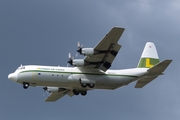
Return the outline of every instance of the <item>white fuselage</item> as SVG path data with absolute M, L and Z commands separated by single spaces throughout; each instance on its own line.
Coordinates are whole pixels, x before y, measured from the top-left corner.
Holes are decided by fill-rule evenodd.
M 105 72 L 102 71 L 97 69 L 84 69 L 76 67 L 69 67 L 49 66 L 48 66 L 26 65 L 28 66 L 22 66 L 17 69 L 14 73 L 9 74 L 8 78 L 16 82 L 21 84 L 25 83 L 29 83 L 31 87 L 32 86 L 49 86 L 65 88 L 76 89 L 91 89 L 89 88 L 82 88 L 80 82 L 89 83 L 94 83 L 95 85 L 93 89 L 115 89 L 122 86 L 126 85 L 141 78 L 145 76 L 147 72 L 147 68 L 136 68 L 120 70 L 108 70 Z

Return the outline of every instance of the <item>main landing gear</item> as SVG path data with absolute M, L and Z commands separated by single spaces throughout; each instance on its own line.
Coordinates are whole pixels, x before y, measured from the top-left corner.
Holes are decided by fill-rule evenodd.
M 29 87 L 29 83 L 23 83 L 23 88 L 26 89 Z
M 95 85 L 96 84 L 90 83 L 91 84 L 81 83 L 81 85 L 84 89 L 85 88 L 88 86 L 89 88 L 93 88 Z
M 74 95 L 79 95 L 80 93 L 83 97 L 84 96 L 88 93 L 87 92 L 86 90 L 81 90 L 79 91 L 74 89 L 73 91 L 72 91 Z M 80 78 L 80 83 L 82 87 L 83 88 L 90 87 L 88 88 L 92 88 L 96 85 L 95 84 L 91 83 L 81 83 L 81 79 Z
M 95 84 L 93 83 L 82 83 L 80 78 L 80 83 L 82 88 L 90 87 L 88 88 L 94 88 Z M 84 91 L 73 90 L 72 93 L 73 91 L 74 95 L 77 95 L 82 94 L 80 95 L 85 96 L 87 93 L 88 92 L 84 90 Z
M 94 88 L 95 84 L 93 83 L 84 83 L 80 77 L 79 80 L 79 81 L 82 87 L 85 88 L 88 86 L 90 88 Z
M 80 93 L 83 97 L 84 96 L 87 94 L 87 91 L 81 91 L 73 90 L 74 95 L 79 95 Z

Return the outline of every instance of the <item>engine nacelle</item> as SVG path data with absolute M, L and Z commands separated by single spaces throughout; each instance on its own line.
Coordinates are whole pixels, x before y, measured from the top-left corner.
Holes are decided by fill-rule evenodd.
M 74 59 L 72 63 L 74 67 L 75 66 L 79 67 L 84 66 L 88 64 L 82 59 Z
M 60 92 L 66 90 L 65 88 L 53 87 L 44 87 L 43 89 L 46 91 L 50 92 L 48 93 Z
M 47 87 L 47 91 L 51 93 L 55 92 L 59 92 L 59 87 Z
M 80 52 L 84 55 L 89 56 L 96 54 L 97 54 L 97 51 L 94 50 L 94 48 L 82 48 L 82 52 Z

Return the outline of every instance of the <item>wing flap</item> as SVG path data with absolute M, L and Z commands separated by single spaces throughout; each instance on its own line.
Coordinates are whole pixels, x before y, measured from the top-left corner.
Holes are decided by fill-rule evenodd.
M 111 48 L 110 52 L 105 55 L 104 62 L 102 66 L 99 68 L 104 71 L 105 71 L 110 68 L 112 63 L 114 60 L 117 54 L 121 47 L 121 45 L 117 44 L 115 45 L 114 45 L 112 49 Z

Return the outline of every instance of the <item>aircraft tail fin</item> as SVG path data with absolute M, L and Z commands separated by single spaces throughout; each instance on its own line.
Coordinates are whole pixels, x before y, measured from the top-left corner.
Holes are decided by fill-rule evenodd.
M 145 46 L 142 54 L 137 67 L 140 68 L 152 68 L 152 67 L 160 62 L 156 48 L 155 44 L 151 42 L 147 42 Z

